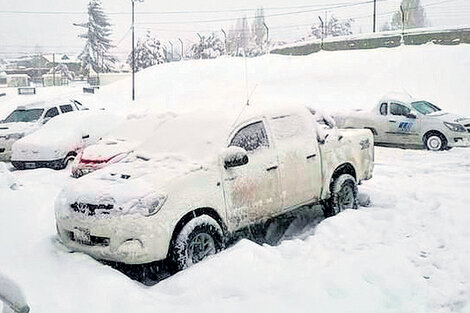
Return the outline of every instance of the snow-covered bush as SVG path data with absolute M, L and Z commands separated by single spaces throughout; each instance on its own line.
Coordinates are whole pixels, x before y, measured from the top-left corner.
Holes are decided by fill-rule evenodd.
M 167 54 L 160 41 L 148 31 L 145 37 L 138 40 L 135 50 L 135 70 L 138 71 L 154 65 L 161 64 L 167 62 Z M 132 67 L 133 62 L 132 57 L 132 51 L 128 56 L 127 63 Z
M 201 36 L 200 41 L 192 46 L 190 52 L 191 58 L 196 59 L 211 59 L 216 58 L 224 54 L 225 50 L 224 43 L 213 33 L 209 36 Z

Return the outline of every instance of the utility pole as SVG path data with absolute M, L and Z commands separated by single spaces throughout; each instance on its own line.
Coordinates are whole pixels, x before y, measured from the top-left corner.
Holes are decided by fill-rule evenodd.
M 263 24 L 266 29 L 266 54 L 269 54 L 269 29 L 266 23 L 264 21 Z
M 182 38 L 178 38 L 179 41 L 181 45 L 181 51 L 180 60 L 183 60 L 184 58 L 184 45 L 182 40 L 180 39 Z
M 405 14 L 404 9 L 402 5 L 400 5 L 400 9 L 402 17 L 402 28 L 401 45 L 405 44 L 404 43 L 404 34 L 405 30 L 404 32 L 405 26 Z
M 376 30 L 376 1 L 378 0 L 374 0 L 373 18 L 373 31 L 375 34 Z
M 53 73 L 52 71 L 53 75 L 53 86 L 55 86 L 55 67 L 56 69 L 55 60 L 55 53 L 53 53 Z
M 320 21 L 322 30 L 321 35 L 322 33 L 321 38 L 321 50 L 323 50 L 323 46 L 324 34 L 324 23 L 321 17 L 322 16 L 318 16 L 318 17 Z
M 135 31 L 134 20 L 135 22 L 134 13 L 134 9 L 135 3 L 136 1 L 141 2 L 145 1 L 143 0 L 131 0 L 132 4 L 132 27 L 131 25 L 132 31 L 132 101 L 136 100 L 135 99 Z

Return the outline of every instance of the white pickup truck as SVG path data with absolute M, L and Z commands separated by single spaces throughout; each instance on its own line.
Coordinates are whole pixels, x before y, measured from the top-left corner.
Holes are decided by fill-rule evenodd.
M 345 114 L 336 114 L 334 118 L 340 128 L 370 129 L 374 135 L 375 144 L 415 147 L 424 147 L 434 151 L 445 150 L 454 147 L 465 147 L 470 146 L 470 119 L 446 112 L 444 112 L 437 106 L 427 101 L 415 99 L 405 94 L 390 94 L 381 99 L 375 107 L 369 111 L 360 110 Z
M 178 269 L 182 269 L 222 249 L 226 238 L 238 230 L 306 205 L 323 203 L 326 216 L 333 215 L 343 210 L 357 208 L 357 184 L 372 177 L 374 152 L 372 134 L 367 130 L 349 130 L 327 129 L 316 122 L 314 116 L 304 107 L 290 107 L 281 109 L 252 112 L 251 107 L 234 124 L 234 118 L 212 113 L 185 114 L 170 118 L 160 126 L 149 140 L 124 160 L 106 167 L 74 181 L 59 194 L 55 206 L 58 237 L 63 244 L 72 250 L 86 253 L 97 259 L 133 264 L 144 264 L 163 259 L 170 260 Z

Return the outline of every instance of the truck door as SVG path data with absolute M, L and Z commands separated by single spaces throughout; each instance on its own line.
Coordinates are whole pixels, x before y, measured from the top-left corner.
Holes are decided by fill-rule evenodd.
M 269 123 L 278 152 L 281 185 L 282 211 L 288 210 L 289 208 L 318 200 L 321 190 L 321 158 L 317 140 L 317 136 L 312 124 L 313 117 L 309 115 L 293 114 L 272 117 Z
M 276 214 L 281 206 L 280 191 L 279 165 L 276 151 L 266 131 L 265 122 L 261 120 L 257 120 L 244 125 L 236 131 L 230 139 L 230 146 L 235 146 L 243 148 L 247 151 L 249 160 L 247 164 L 238 167 L 223 169 L 223 181 L 227 212 L 227 217 L 234 228 L 240 228 L 264 218 L 270 217 Z
M 377 117 L 374 139 L 375 142 L 380 143 L 387 142 L 387 134 L 389 130 L 389 115 L 388 110 L 389 104 L 386 102 L 384 102 L 380 104 Z
M 387 134 L 388 142 L 396 144 L 409 144 L 415 142 L 418 136 L 418 131 L 417 119 L 408 117 L 408 114 L 411 113 L 411 109 L 401 104 L 391 102 L 390 105 L 390 111 L 388 123 L 388 130 Z

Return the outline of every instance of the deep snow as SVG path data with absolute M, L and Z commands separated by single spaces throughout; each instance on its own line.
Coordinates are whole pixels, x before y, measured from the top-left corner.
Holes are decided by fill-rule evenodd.
M 289 228 L 284 239 L 277 246 L 259 245 L 245 239 L 231 248 L 151 287 L 144 286 L 81 253 L 68 253 L 55 239 L 53 204 L 62 187 L 72 180 L 68 172 L 43 169 L 11 172 L 18 187 L 16 191 L 0 184 L 0 271 L 16 281 L 22 288 L 33 312 L 341 312 L 470 312 L 470 249 L 469 212 L 470 148 L 436 153 L 426 151 L 376 148 L 374 177 L 359 187 L 360 192 L 369 194 L 373 205 L 354 211 L 347 211 L 323 221 L 318 211 L 303 213 Z M 257 85 L 253 98 L 289 98 L 329 109 L 363 107 L 371 106 L 386 92 L 405 88 L 416 97 L 426 98 L 448 111 L 470 116 L 468 77 L 470 70 L 470 45 L 447 47 L 428 46 L 358 51 L 326 52 L 304 57 L 270 56 L 246 60 L 250 89 Z M 171 111 L 196 109 L 202 105 L 236 107 L 245 103 L 244 59 L 220 59 L 213 61 L 197 61 L 168 64 L 144 71 L 138 75 L 137 96 L 141 101 L 133 106 L 139 109 Z M 127 81 L 121 81 L 114 86 L 104 87 L 93 101 L 115 108 L 123 107 L 130 92 Z

